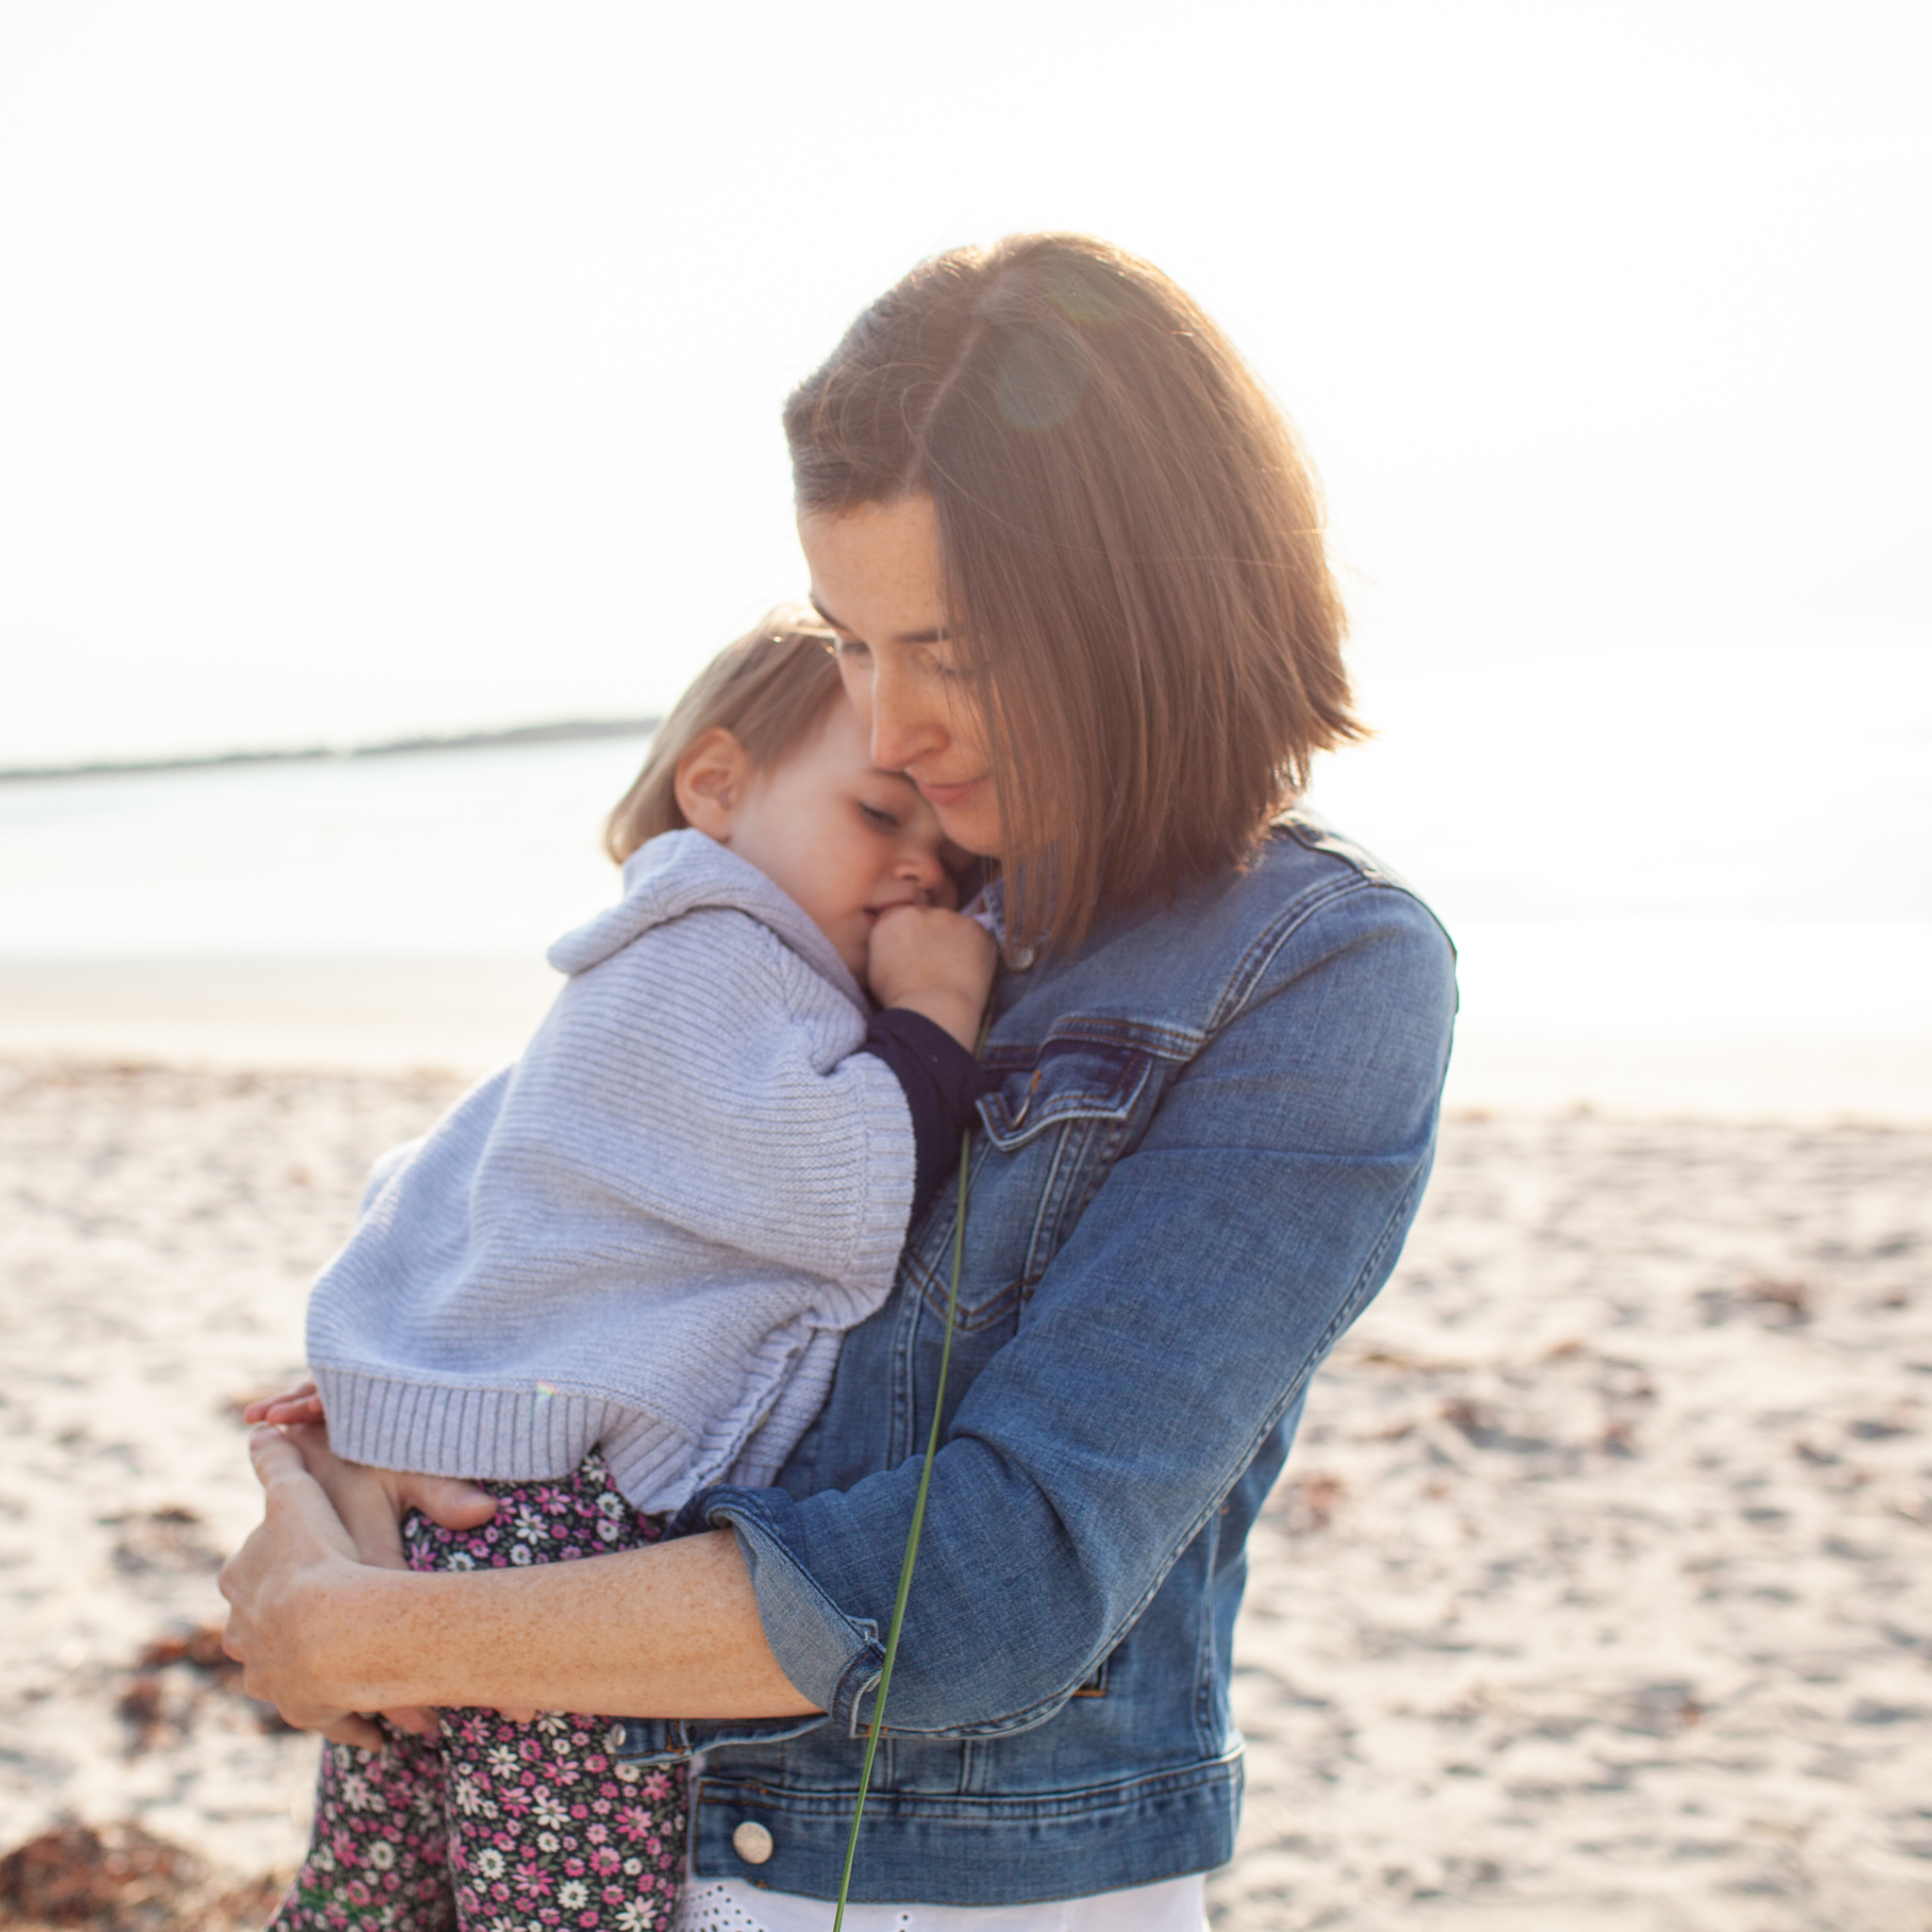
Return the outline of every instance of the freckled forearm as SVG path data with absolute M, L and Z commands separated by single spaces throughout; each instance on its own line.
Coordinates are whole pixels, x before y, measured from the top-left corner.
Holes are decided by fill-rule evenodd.
M 507 1707 L 587 1710 L 612 1715 L 726 1719 L 806 1714 L 817 1708 L 786 1680 L 764 1638 L 751 1584 L 733 1535 L 720 1530 L 641 1551 L 524 1570 L 424 1574 L 358 1568 L 341 1586 L 342 1601 L 325 1606 L 334 1658 L 325 1671 L 361 1710 L 411 1705 Z

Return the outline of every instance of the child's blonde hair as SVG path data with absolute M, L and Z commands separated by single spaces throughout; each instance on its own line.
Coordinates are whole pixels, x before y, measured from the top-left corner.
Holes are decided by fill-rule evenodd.
M 841 686 L 830 631 L 808 607 L 788 604 L 772 610 L 753 631 L 722 650 L 690 686 L 656 733 L 641 773 L 609 815 L 605 827 L 605 850 L 620 865 L 654 836 L 689 825 L 675 797 L 675 769 L 684 753 L 707 731 L 721 726 L 732 732 L 760 772 L 775 766 L 813 735 Z

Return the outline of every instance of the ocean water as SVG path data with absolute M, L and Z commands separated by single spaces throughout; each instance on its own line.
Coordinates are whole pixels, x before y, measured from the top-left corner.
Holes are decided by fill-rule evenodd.
M 598 848 L 601 820 L 636 773 L 648 740 L 608 740 L 0 783 L 0 958 L 523 957 L 540 954 L 557 935 L 609 901 L 616 874 Z
M 1459 945 L 1463 1005 L 1453 1091 L 1464 1105 L 1598 1105 L 1752 1112 L 1857 1112 L 1932 1119 L 1932 652 L 1906 644 L 1673 644 L 1653 641 L 1584 652 L 1361 650 L 1357 666 L 1377 739 L 1325 761 L 1310 795 L 1314 808 L 1399 869 L 1435 905 Z M 641 738 L 0 784 L 0 1046 L 236 1058 L 491 1060 L 512 1051 L 552 991 L 543 948 L 610 899 L 615 873 L 598 850 L 599 824 L 642 758 Z

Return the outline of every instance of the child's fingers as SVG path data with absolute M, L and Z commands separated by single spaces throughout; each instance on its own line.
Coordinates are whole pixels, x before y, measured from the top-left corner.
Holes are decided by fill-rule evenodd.
M 435 1711 L 422 1707 L 402 1707 L 383 1709 L 381 1716 L 396 1727 L 433 1741 L 441 1736 L 440 1721 Z
M 319 1424 L 325 1421 L 325 1409 L 319 1395 L 302 1398 L 287 1397 L 273 1399 L 264 1406 L 264 1412 L 252 1420 L 284 1427 L 306 1424 Z
M 319 1735 L 332 1741 L 380 1754 L 385 1750 L 388 1740 L 379 1727 L 368 1718 L 351 1712 L 320 1730 Z
M 491 1521 L 497 1512 L 497 1500 L 479 1486 L 453 1478 L 413 1474 L 400 1478 L 399 1496 L 404 1506 L 417 1509 L 445 1529 L 461 1530 L 476 1528 Z
M 315 1383 L 311 1380 L 298 1385 L 295 1389 L 255 1399 L 247 1404 L 242 1414 L 242 1421 L 250 1425 L 275 1419 L 269 1412 L 277 1407 L 311 1398 L 319 1399 Z

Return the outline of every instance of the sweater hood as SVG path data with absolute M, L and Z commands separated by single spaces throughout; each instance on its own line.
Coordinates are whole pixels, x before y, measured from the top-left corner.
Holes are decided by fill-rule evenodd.
M 558 940 L 547 952 L 548 962 L 558 971 L 573 976 L 599 965 L 654 927 L 697 910 L 724 909 L 741 912 L 758 921 L 865 1014 L 871 1008 L 859 984 L 827 939 L 794 902 L 762 873 L 700 831 L 688 828 L 658 835 L 634 853 L 622 869 L 623 897 L 606 911 Z

